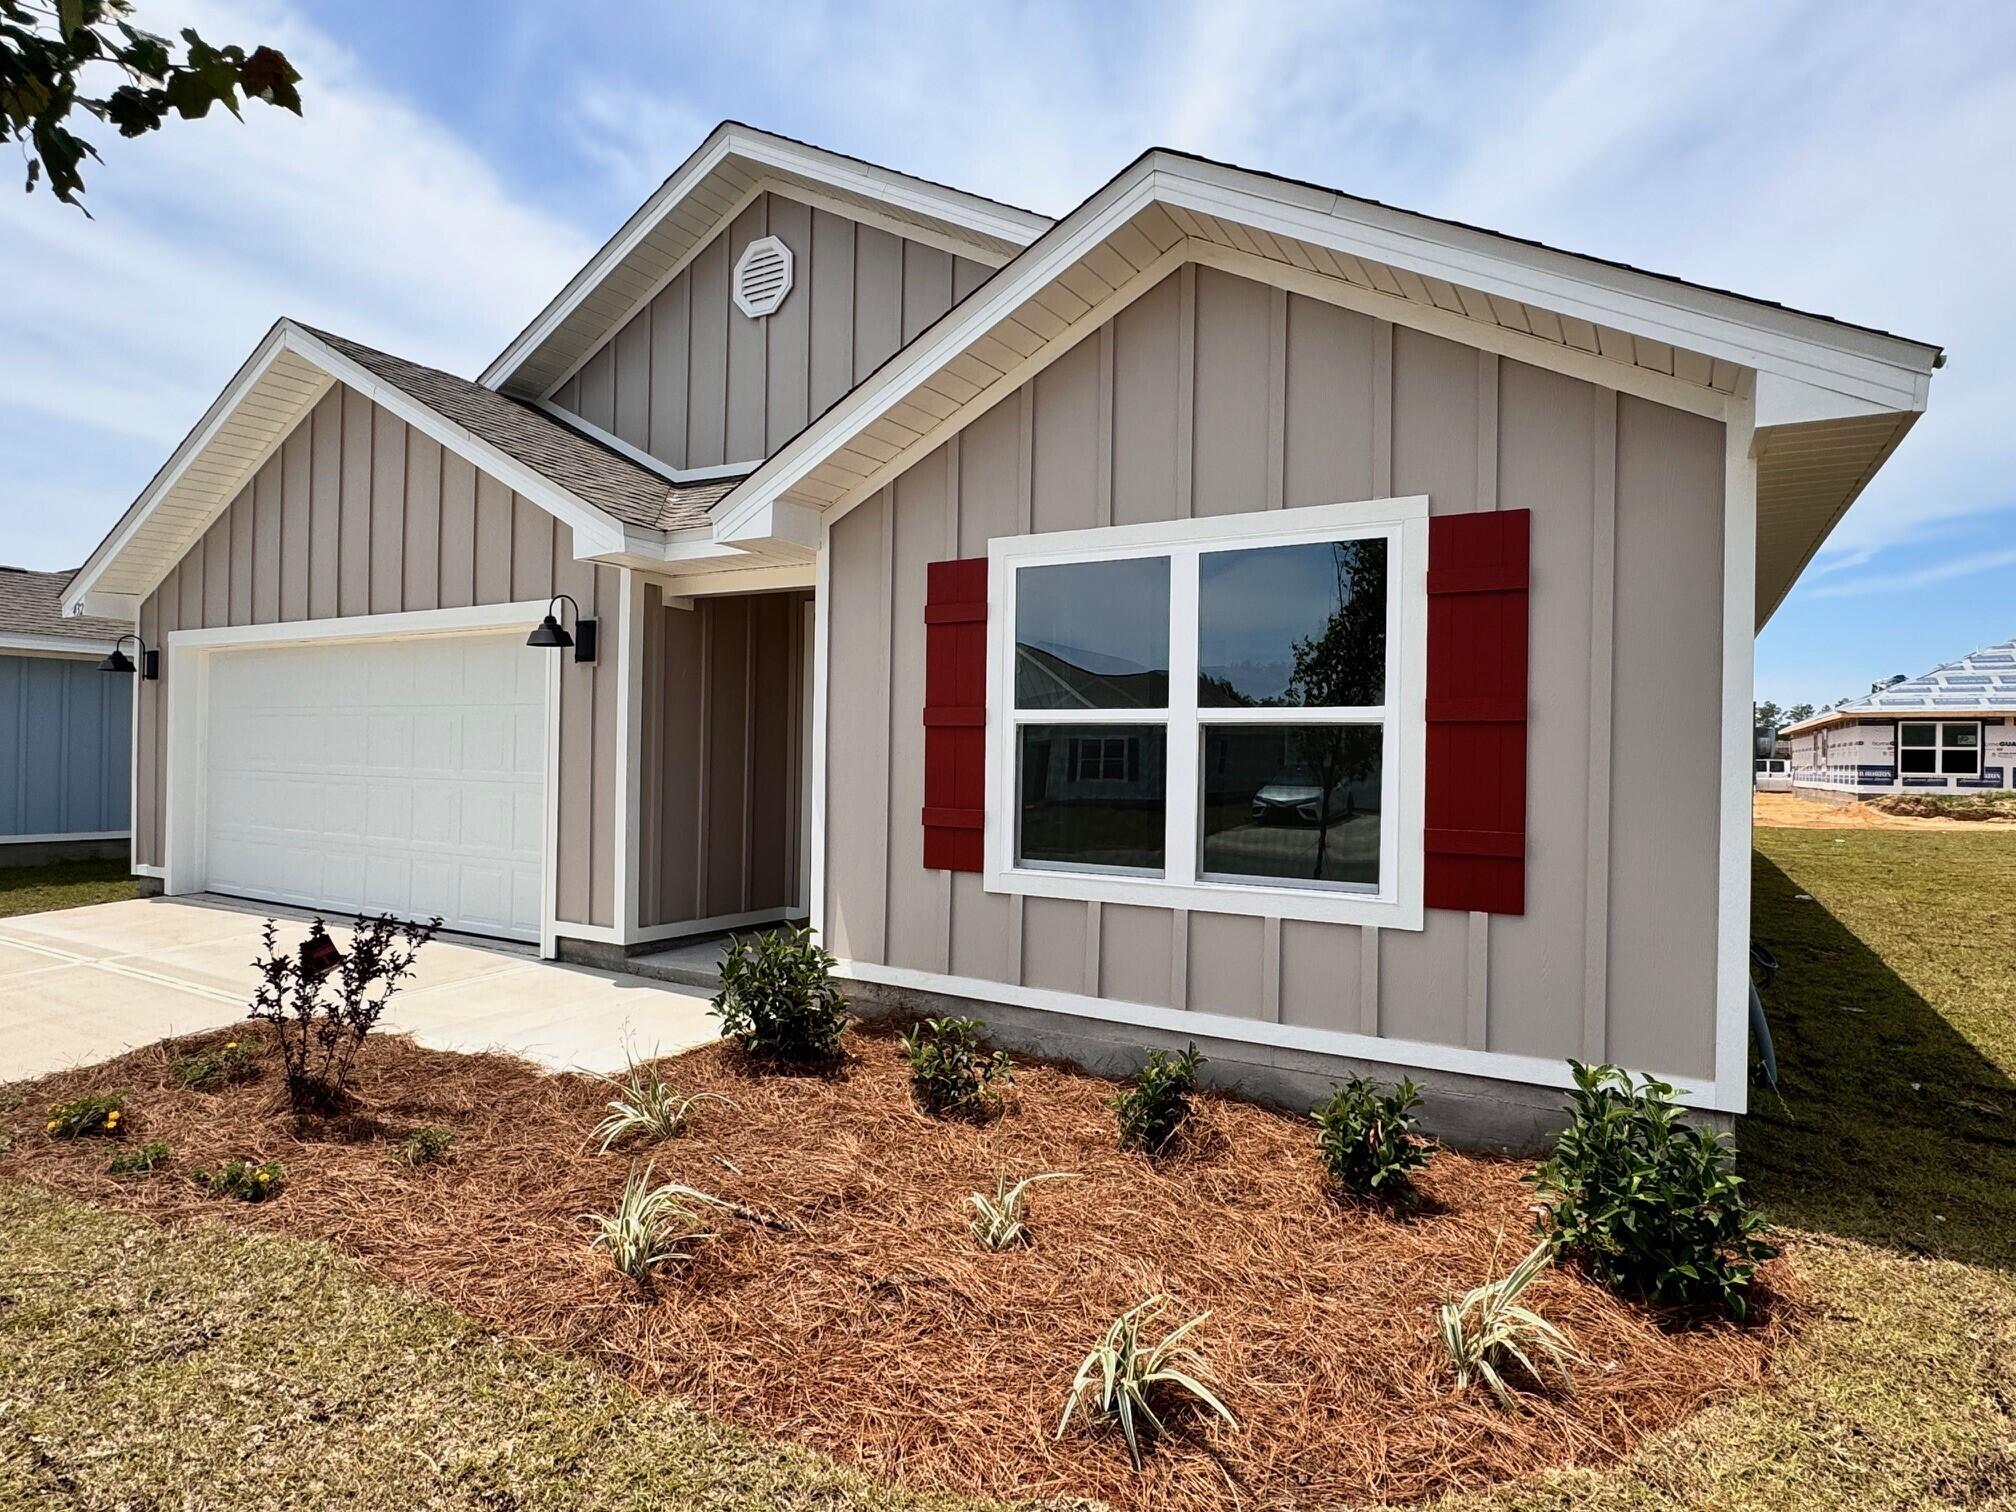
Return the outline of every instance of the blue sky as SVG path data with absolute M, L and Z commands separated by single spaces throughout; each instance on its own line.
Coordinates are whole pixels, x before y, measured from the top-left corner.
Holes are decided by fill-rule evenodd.
M 1936 341 L 1950 351 L 1927 414 L 1759 640 L 1759 697 L 1820 703 L 2016 635 L 2016 289 L 2006 272 L 2016 233 L 2016 6 L 1839 3 L 1622 6 L 1613 4 L 1199 5 L 772 5 L 762 28 L 740 6 L 429 0 L 139 0 L 140 21 L 161 31 L 192 22 L 214 41 L 275 42 L 302 68 L 305 122 L 261 110 L 119 143 L 87 178 L 93 222 L 37 194 L 0 196 L 0 561 L 73 566 L 142 486 L 275 317 L 285 313 L 473 375 L 718 119 L 733 117 L 1051 213 L 1062 213 L 1149 144 L 1184 148 Z

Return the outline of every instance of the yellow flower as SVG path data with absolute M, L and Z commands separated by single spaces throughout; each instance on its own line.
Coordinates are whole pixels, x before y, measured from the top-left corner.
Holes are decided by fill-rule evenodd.
M 45 1131 L 53 1132 L 58 1126 L 57 1121 L 51 1120 L 45 1124 Z
M 257 1178 L 262 1183 L 271 1181 L 271 1173 L 262 1171 L 258 1173 Z
M 235 1039 L 228 1042 L 224 1048 L 228 1050 L 237 1048 L 239 1042 Z

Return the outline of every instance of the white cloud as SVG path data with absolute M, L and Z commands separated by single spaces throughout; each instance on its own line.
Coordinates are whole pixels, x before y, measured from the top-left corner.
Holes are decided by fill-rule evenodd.
M 1830 581 L 1814 585 L 1808 596 L 1817 599 L 1846 597 L 1885 593 L 1904 593 L 1960 578 L 2016 566 L 2016 548 L 1989 552 L 1976 551 L 1908 570 L 1872 574 L 1843 581 Z
M 435 121 L 367 77 L 349 52 L 282 6 L 206 0 L 157 0 L 143 15 L 149 28 L 169 32 L 191 23 L 212 40 L 256 38 L 279 44 L 304 74 L 305 119 L 251 103 L 243 125 L 224 112 L 127 143 L 100 129 L 105 162 L 85 168 L 91 221 L 44 193 L 0 195 L 0 349 L 0 435 L 36 434 L 47 455 L 36 470 L 12 466 L 5 477 L 8 555 L 51 567 L 75 562 L 117 516 L 276 318 L 288 314 L 416 358 L 471 372 L 537 310 L 592 249 L 585 236 L 509 193 L 483 158 Z

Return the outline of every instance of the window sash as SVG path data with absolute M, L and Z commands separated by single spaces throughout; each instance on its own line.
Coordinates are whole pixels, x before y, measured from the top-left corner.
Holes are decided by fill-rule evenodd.
M 1182 542 L 1107 551 L 1032 553 L 1010 564 L 1003 601 L 1002 639 L 1011 656 L 1021 630 L 1016 618 L 1020 570 L 1080 561 L 1167 559 L 1170 573 L 1169 704 L 1163 708 L 1022 709 L 1013 702 L 1011 674 L 1006 722 L 1011 756 L 1019 752 L 1019 728 L 1026 725 L 1166 725 L 1165 865 L 1161 873 L 1124 872 L 1180 887 L 1237 887 L 1243 890 L 1365 895 L 1363 885 L 1314 883 L 1209 875 L 1202 870 L 1203 812 L 1202 744 L 1206 727 L 1238 725 L 1377 725 L 1382 729 L 1382 797 L 1389 807 L 1397 790 L 1399 756 L 1395 698 L 1401 675 L 1403 593 L 1398 576 L 1389 571 L 1386 595 L 1386 702 L 1375 706 L 1204 707 L 1198 700 L 1201 564 L 1203 556 L 1307 542 L 1384 539 L 1390 565 L 1402 561 L 1401 526 L 1384 523 L 1370 526 L 1338 526 L 1252 541 Z M 1008 870 L 1113 874 L 1115 870 L 1022 860 L 1019 852 L 1020 792 L 1015 793 L 1016 812 L 1008 817 Z M 1388 897 L 1392 886 L 1390 857 L 1382 856 L 1381 883 L 1371 894 Z

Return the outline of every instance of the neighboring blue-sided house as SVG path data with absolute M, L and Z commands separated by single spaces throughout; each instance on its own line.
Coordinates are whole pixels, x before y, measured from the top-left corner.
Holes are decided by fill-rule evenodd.
M 1868 696 L 1844 701 L 1782 731 L 1790 748 L 1794 787 L 1871 794 L 1917 791 L 1982 792 L 2016 788 L 2016 639 L 1992 645 L 1922 675 L 1877 687 Z
M 133 677 L 101 674 L 97 666 L 131 625 L 113 619 L 62 618 L 58 601 L 72 574 L 0 567 L 0 866 L 92 855 L 125 856 L 129 844 L 131 793 L 130 765 Z

